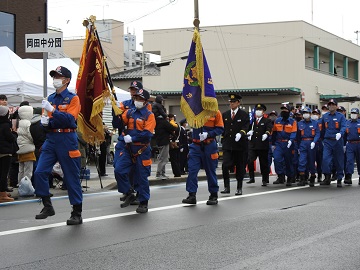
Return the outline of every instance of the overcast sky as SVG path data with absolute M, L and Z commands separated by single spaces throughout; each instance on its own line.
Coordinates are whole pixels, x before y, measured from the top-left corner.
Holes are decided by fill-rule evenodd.
M 338 36 L 356 43 L 357 35 L 354 31 L 360 30 L 360 0 L 245 0 L 198 0 L 199 6 L 200 27 L 206 26 L 284 21 L 303 20 Z M 124 31 L 137 34 L 137 43 L 143 42 L 142 30 L 172 28 L 193 26 L 194 12 L 194 0 L 60 0 L 48 0 L 48 26 L 61 28 L 65 37 L 82 36 L 86 33 L 81 21 L 93 14 L 99 19 L 115 19 L 125 23 Z M 141 50 L 141 46 L 137 46 L 137 50 Z

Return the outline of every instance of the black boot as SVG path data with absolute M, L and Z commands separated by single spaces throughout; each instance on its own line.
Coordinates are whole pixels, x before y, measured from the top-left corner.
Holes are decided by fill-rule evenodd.
M 196 204 L 197 202 L 196 197 L 196 193 L 189 193 L 189 196 L 181 201 L 183 202 L 181 203 L 190 204 Z
M 269 175 L 268 174 L 266 175 L 262 175 L 262 186 L 267 186 L 267 185 L 269 182 Z
M 229 187 L 225 187 L 224 190 L 223 190 L 219 193 L 224 194 L 229 194 L 230 192 L 230 188 Z
M 49 216 L 51 216 L 55 215 L 55 212 L 51 202 L 50 196 L 46 196 L 41 198 L 43 203 L 44 207 L 39 214 L 35 216 L 35 219 L 45 219 Z
M 285 180 L 285 175 L 281 174 L 280 176 L 279 174 L 277 180 L 272 183 L 274 184 L 284 184 Z
M 255 183 L 255 176 L 254 172 L 249 172 L 249 176 L 250 180 L 246 182 L 248 184 Z
M 347 174 L 345 175 L 344 184 L 348 185 L 352 185 L 352 175 L 351 174 Z
M 292 186 L 293 180 L 294 182 L 294 177 L 287 177 L 286 187 L 287 186 Z
M 126 197 L 124 198 L 124 202 L 119 205 L 121 206 L 119 207 L 124 208 L 128 206 L 133 202 L 137 199 L 136 198 L 134 194 L 130 191 L 126 194 Z
M 330 174 L 325 174 L 325 179 L 319 183 L 321 184 L 319 185 L 330 185 L 331 184 L 331 180 L 330 176 L 331 178 Z
M 77 204 L 79 205 L 73 205 L 73 209 L 71 213 L 71 217 L 67 220 L 67 225 L 78 225 L 83 223 L 82 216 L 81 217 L 82 211 L 82 204 Z
M 136 210 L 137 213 L 147 213 L 148 211 L 148 201 L 143 201 L 139 203 L 139 205 Z
M 310 187 L 314 187 L 315 180 L 316 176 L 315 175 L 311 175 L 309 181 L 309 185 Z
M 337 182 L 337 187 L 340 188 L 342 187 L 342 179 L 338 179 Z
M 214 205 L 218 204 L 218 197 L 217 193 L 211 193 L 207 202 L 207 205 Z
M 298 183 L 297 182 L 297 186 L 305 186 L 305 175 L 304 174 L 300 174 L 300 179 Z

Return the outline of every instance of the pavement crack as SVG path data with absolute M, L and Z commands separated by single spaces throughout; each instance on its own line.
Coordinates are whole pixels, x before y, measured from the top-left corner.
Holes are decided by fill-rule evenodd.
M 278 210 L 287 210 L 292 208 L 301 207 L 306 205 L 308 204 L 297 204 L 299 205 L 295 205 L 281 208 Z

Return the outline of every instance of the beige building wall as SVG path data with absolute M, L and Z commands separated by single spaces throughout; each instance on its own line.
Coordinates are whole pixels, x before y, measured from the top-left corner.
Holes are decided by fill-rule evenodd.
M 107 63 L 109 68 L 110 74 L 116 73 L 122 71 L 124 68 L 124 44 L 123 39 L 124 31 L 123 22 L 112 20 L 99 20 L 101 21 L 96 21 L 95 25 L 97 28 L 101 41 L 105 56 L 107 57 Z M 64 53 L 74 61 L 79 64 L 83 46 L 84 44 L 84 39 L 75 39 L 71 40 L 64 40 Z M 84 35 L 85 33 L 85 27 L 84 29 Z
M 306 68 L 313 60 L 307 58 L 308 53 L 305 44 L 310 42 L 334 52 L 348 56 L 356 60 L 360 60 L 360 47 L 350 42 L 303 21 L 294 21 L 292 22 L 262 23 L 258 24 L 201 27 L 201 39 L 213 79 L 214 85 L 216 90 L 295 87 L 300 89 L 305 95 L 305 102 L 320 105 L 320 94 L 327 95 L 341 94 L 351 96 L 360 95 L 359 81 L 348 80 L 322 72 Z M 162 61 L 181 57 L 188 54 L 194 29 L 186 28 L 174 29 L 152 30 L 144 31 L 144 51 L 149 52 L 159 52 Z M 161 76 L 154 77 L 146 76 L 142 80 L 148 89 L 168 91 L 182 91 L 183 77 L 186 60 L 175 59 L 169 66 L 161 67 Z M 301 102 L 301 96 L 277 96 L 273 95 L 259 96 L 243 96 L 245 107 L 260 102 L 268 104 L 270 109 L 278 108 L 280 103 L 286 101 L 297 103 Z M 179 106 L 179 97 L 173 98 L 169 97 L 164 104 L 170 110 Z M 228 103 L 226 98 L 219 98 L 220 107 Z M 347 107 L 359 107 L 358 103 L 353 104 L 347 103 Z M 335 65 L 343 63 L 336 59 Z M 349 67 L 354 64 L 349 63 Z

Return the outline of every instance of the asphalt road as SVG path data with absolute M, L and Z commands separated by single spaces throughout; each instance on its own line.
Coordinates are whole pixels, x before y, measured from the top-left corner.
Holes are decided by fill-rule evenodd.
M 302 187 L 287 188 L 282 185 L 272 185 L 261 187 L 259 181 L 252 185 L 244 184 L 244 196 L 234 196 L 236 183 L 232 182 L 232 195 L 220 196 L 218 206 L 209 206 L 205 203 L 208 196 L 206 182 L 199 182 L 198 202 L 197 206 L 184 206 L 180 201 L 186 196 L 185 183 L 163 186 L 152 186 L 149 214 L 135 214 L 136 205 L 121 209 L 118 192 L 112 191 L 84 195 L 84 224 L 79 226 L 66 226 L 65 221 L 69 217 L 70 207 L 67 197 L 58 197 L 53 199 L 56 215 L 45 220 L 35 220 L 34 216 L 41 210 L 42 205 L 32 200 L 0 206 L 0 269 L 268 269 L 360 269 L 359 251 L 360 247 L 360 187 L 357 180 L 352 185 L 337 189 L 334 183 L 330 186 Z M 276 179 L 271 176 L 271 182 Z

